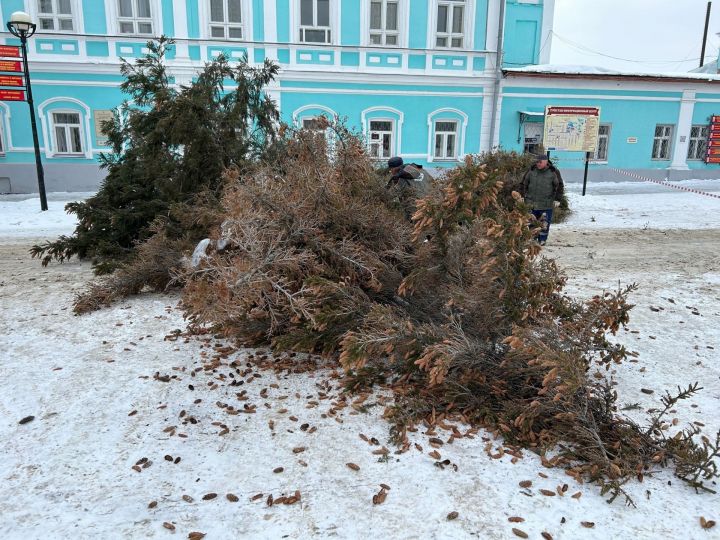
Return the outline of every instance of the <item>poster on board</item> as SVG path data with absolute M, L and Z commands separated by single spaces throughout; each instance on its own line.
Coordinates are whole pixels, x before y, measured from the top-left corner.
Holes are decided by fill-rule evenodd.
M 548 106 L 546 106 L 543 143 L 546 150 L 559 151 L 595 152 L 598 142 L 600 111 L 599 107 Z

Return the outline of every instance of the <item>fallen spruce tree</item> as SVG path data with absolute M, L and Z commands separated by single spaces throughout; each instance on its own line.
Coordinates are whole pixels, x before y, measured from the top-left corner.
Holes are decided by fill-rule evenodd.
M 164 37 L 147 43 L 149 53 L 133 62 L 123 60 L 120 70 L 124 80 L 120 87 L 127 99 L 114 113 L 114 119 L 103 124 L 102 129 L 110 144 L 110 150 L 101 156 L 101 164 L 108 173 L 96 194 L 85 201 L 67 204 L 66 211 L 77 216 L 78 223 L 73 234 L 32 247 L 31 254 L 46 265 L 53 260 L 62 262 L 73 257 L 90 260 L 97 275 L 117 273 L 108 283 L 102 281 L 87 309 L 92 309 L 120 297 L 139 292 L 146 285 L 161 290 L 171 281 L 169 259 L 179 260 L 183 252 L 205 236 L 214 219 L 222 186 L 222 173 L 229 166 L 246 167 L 259 160 L 269 142 L 275 139 L 279 115 L 276 106 L 264 90 L 278 73 L 278 66 L 269 61 L 255 68 L 244 59 L 232 62 L 222 54 L 207 64 L 188 85 L 176 85 L 166 66 L 165 57 L 175 44 L 171 39 Z M 143 244 L 150 239 L 158 249 Z
M 663 398 L 663 408 L 642 426 L 617 413 L 618 396 L 607 376 L 598 372 L 620 363 L 632 354 L 611 339 L 628 322 L 630 286 L 580 302 L 563 293 L 565 278 L 552 259 L 543 258 L 528 219 L 528 210 L 517 193 L 507 192 L 501 169 L 490 166 L 488 156 L 469 157 L 418 203 L 412 221 L 406 220 L 396 192 L 386 189 L 360 139 L 340 130 L 328 150 L 323 137 L 305 132 L 286 134 L 276 160 L 245 175 L 234 169 L 227 170 L 222 223 L 202 248 L 202 256 L 180 277 L 185 283 L 182 303 L 192 326 L 219 332 L 246 345 L 270 344 L 276 351 L 301 351 L 335 357 L 346 371 L 348 391 L 360 391 L 381 383 L 392 389 L 396 398 L 385 414 L 401 447 L 409 445 L 405 430 L 419 422 L 450 418 L 487 427 L 510 443 L 538 451 L 547 465 L 564 467 L 575 479 L 595 481 L 615 499 L 626 482 L 674 462 L 676 474 L 697 490 L 710 490 L 708 482 L 716 477 L 720 438 L 703 437 L 695 427 L 668 436 L 665 414 L 678 402 L 700 390 L 696 384 Z

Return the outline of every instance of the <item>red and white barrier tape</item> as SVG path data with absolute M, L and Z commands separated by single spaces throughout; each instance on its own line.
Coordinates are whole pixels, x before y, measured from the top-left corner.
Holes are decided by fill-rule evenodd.
M 674 184 L 667 182 L 646 177 L 619 169 L 615 168 L 611 168 L 609 169 L 638 180 L 649 182 L 665 186 L 671 188 L 683 191 L 699 194 L 718 199 L 720 199 L 720 194 L 711 193 Z

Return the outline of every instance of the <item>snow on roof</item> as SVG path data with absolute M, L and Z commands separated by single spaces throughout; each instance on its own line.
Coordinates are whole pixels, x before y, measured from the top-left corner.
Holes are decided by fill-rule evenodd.
M 522 74 L 538 74 L 599 77 L 620 77 L 674 79 L 693 80 L 711 82 L 720 82 L 720 74 L 714 73 L 655 72 L 636 72 L 620 71 L 594 66 L 576 65 L 544 64 L 542 65 L 534 65 L 518 68 L 509 68 L 503 69 L 503 73 Z
M 718 74 L 718 64 L 717 60 L 713 60 L 712 62 L 706 63 L 701 67 L 690 70 L 690 73 L 699 73 Z

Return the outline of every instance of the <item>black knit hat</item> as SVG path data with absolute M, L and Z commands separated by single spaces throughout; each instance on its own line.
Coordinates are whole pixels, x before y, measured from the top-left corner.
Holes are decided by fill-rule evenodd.
M 390 168 L 395 168 L 403 166 L 404 162 L 402 158 L 398 156 L 395 156 L 390 158 L 387 163 L 389 169 Z

